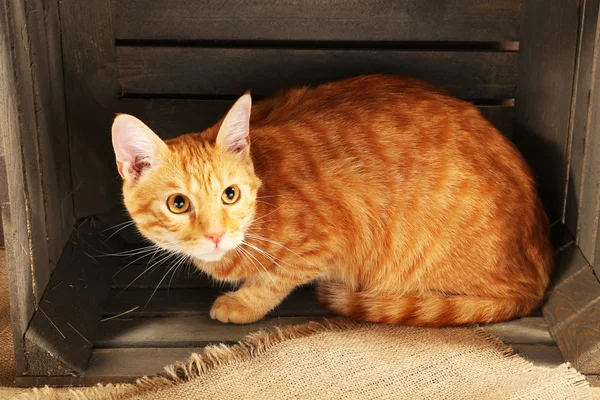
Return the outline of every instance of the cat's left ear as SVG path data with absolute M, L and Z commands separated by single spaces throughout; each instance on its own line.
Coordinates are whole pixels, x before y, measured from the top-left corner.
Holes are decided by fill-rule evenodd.
M 250 93 L 246 93 L 236 101 L 224 119 L 219 130 L 216 141 L 219 146 L 231 152 L 245 156 L 249 154 L 250 139 L 249 134 L 249 129 L 252 101 Z

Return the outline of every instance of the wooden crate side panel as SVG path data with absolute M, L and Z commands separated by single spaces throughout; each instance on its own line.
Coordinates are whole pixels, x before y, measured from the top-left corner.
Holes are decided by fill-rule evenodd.
M 600 13 L 598 0 L 588 0 L 585 4 L 581 34 L 578 75 L 573 111 L 573 125 L 572 140 L 570 156 L 570 176 L 566 209 L 566 222 L 574 233 L 578 244 L 583 254 L 600 277 L 600 239 L 598 234 L 600 227 L 600 111 L 600 74 L 598 69 L 600 38 L 600 27 L 599 23 Z
M 582 204 L 583 184 L 585 180 L 584 160 L 588 146 L 589 137 L 595 132 L 590 130 L 590 123 L 593 116 L 593 107 L 592 102 L 595 94 L 593 88 L 596 73 L 598 40 L 598 35 L 600 28 L 598 21 L 600 0 L 586 0 L 581 10 L 581 25 L 579 31 L 578 58 L 577 59 L 572 111 L 571 117 L 570 148 L 568 153 L 570 157 L 567 193 L 567 200 L 565 206 L 565 223 L 573 235 L 579 240 L 580 236 L 579 230 L 582 223 L 589 226 L 589 221 L 583 221 L 580 217 Z
M 40 79 L 39 102 L 37 115 L 39 127 L 46 127 L 39 133 L 39 144 L 41 151 L 42 182 L 44 193 L 44 200 L 46 207 L 46 223 L 49 254 L 49 264 L 52 269 L 56 266 L 72 230 L 75 220 L 73 206 L 73 190 L 71 176 L 71 168 L 66 120 L 66 109 L 64 93 L 64 88 L 60 23 L 57 0 L 34 0 L 36 9 L 41 11 L 35 13 L 40 23 L 44 23 L 44 30 L 40 30 L 37 36 L 43 39 L 40 44 L 40 53 L 46 54 L 47 69 Z
M 311 0 L 307 1 L 281 0 L 262 2 L 227 0 L 223 1 L 207 0 L 195 1 L 192 6 L 188 0 L 177 0 L 165 2 L 149 0 L 116 0 L 115 5 L 115 30 L 117 39 L 132 40 L 239 40 L 349 41 L 513 41 L 519 38 L 521 0 L 496 0 L 491 2 L 484 0 L 407 0 L 399 1 L 387 0 L 366 1 L 354 0 Z
M 11 310 L 18 372 L 25 372 L 26 366 L 23 357 L 21 340 L 33 311 L 37 307 L 50 275 L 52 254 L 56 252 L 57 242 L 46 241 L 49 234 L 60 241 L 61 236 L 60 223 L 50 226 L 50 232 L 46 223 L 48 211 L 57 203 L 46 204 L 43 190 L 53 183 L 50 177 L 44 185 L 43 162 L 40 146 L 40 138 L 51 131 L 52 127 L 42 114 L 50 89 L 48 83 L 49 63 L 45 39 L 45 22 L 43 8 L 39 7 L 39 13 L 31 12 L 32 3 L 22 0 L 0 2 L 1 59 L 0 72 L 2 107 L 4 111 L 0 117 L 2 136 L 2 159 L 5 179 L 2 204 L 10 282 Z M 60 213 L 56 218 L 51 216 L 51 222 L 57 222 L 61 217 Z M 54 149 L 45 149 L 51 154 Z
M 74 222 L 72 202 L 68 195 L 71 191 L 70 164 L 64 123 L 65 115 L 60 44 L 59 19 L 56 2 L 52 0 L 21 0 L 2 3 L 2 46 L 2 84 L 7 85 L 0 91 L 4 94 L 1 120 L 3 137 L 2 154 L 5 181 L 2 206 L 11 281 L 11 305 L 15 338 L 22 338 L 33 311 L 38 305 L 43 292 L 71 231 Z M 22 343 L 16 340 L 18 372 L 23 372 L 26 367 L 22 361 Z
M 114 35 L 111 12 L 111 0 L 90 1 L 80 0 L 59 1 L 59 6 L 61 22 L 64 77 L 72 177 L 75 214 L 76 218 L 82 218 L 105 210 L 119 202 L 120 181 L 114 162 L 112 151 L 110 128 L 114 114 L 118 90 L 115 67 Z
M 600 374 L 600 283 L 594 274 L 589 264 L 577 246 L 571 245 L 558 254 L 552 288 L 548 290 L 547 299 L 542 311 L 551 331 L 566 361 L 571 362 L 578 371 L 588 374 Z
M 515 121 L 513 139 L 531 166 L 538 180 L 540 194 L 547 210 L 551 217 L 562 217 L 564 207 L 566 174 L 568 159 L 566 155 L 578 28 L 578 3 L 568 0 L 556 0 L 550 5 L 543 1 L 527 1 L 523 3 L 521 40 L 519 52 L 518 75 L 515 102 Z
M 363 74 L 379 73 L 411 76 L 427 80 L 448 90 L 458 97 L 481 99 L 504 99 L 513 97 L 515 88 L 517 52 L 458 51 L 430 51 L 322 49 L 239 48 L 189 47 L 153 47 L 121 46 L 117 48 L 118 76 L 122 95 L 135 94 L 151 95 L 160 94 L 225 96 L 240 95 L 250 88 L 255 95 L 270 95 L 281 89 L 306 84 L 317 84 Z
M 96 258 L 102 251 L 117 252 L 124 246 L 118 236 L 109 237 L 105 230 L 106 226 L 99 222 L 90 219 L 82 223 L 73 231 L 65 250 L 25 334 L 25 352 L 27 360 L 27 376 L 51 376 L 80 374 L 85 372 L 105 303 L 109 295 L 111 279 L 117 265 L 116 257 L 104 258 L 100 261 Z

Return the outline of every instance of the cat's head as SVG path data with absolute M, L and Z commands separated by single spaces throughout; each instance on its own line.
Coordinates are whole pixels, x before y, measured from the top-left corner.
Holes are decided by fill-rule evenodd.
M 125 205 L 140 232 L 147 238 L 164 248 L 184 253 L 205 261 L 218 261 L 229 251 L 238 246 L 244 238 L 244 233 L 254 218 L 257 192 L 262 182 L 255 175 L 250 153 L 249 122 L 252 102 L 250 95 L 246 94 L 237 101 L 223 120 L 219 128 L 215 127 L 203 134 L 184 135 L 164 142 L 148 127 L 135 117 L 123 114 L 117 116 L 112 126 L 112 138 L 118 170 L 123 179 L 123 196 Z

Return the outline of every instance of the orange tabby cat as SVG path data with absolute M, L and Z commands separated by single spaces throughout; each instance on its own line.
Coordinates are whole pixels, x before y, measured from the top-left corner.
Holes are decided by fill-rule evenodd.
M 338 313 L 369 321 L 426 326 L 440 326 L 495 322 L 526 315 L 540 303 L 549 281 L 552 259 L 548 222 L 538 198 L 531 174 L 519 152 L 470 103 L 455 99 L 436 87 L 413 79 L 385 76 L 364 76 L 310 88 L 293 89 L 252 106 L 250 93 L 241 97 L 221 122 L 201 133 L 189 134 L 164 142 L 143 123 L 130 115 L 117 115 L 112 131 L 118 169 L 123 179 L 124 202 L 140 232 L 161 247 L 191 256 L 199 269 L 219 280 L 244 282 L 238 290 L 218 297 L 209 313 L 221 322 L 248 323 L 262 318 L 299 285 L 317 280 L 321 300 Z

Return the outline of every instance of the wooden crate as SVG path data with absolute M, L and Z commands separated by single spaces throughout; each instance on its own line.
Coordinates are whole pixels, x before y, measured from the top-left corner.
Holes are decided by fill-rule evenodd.
M 264 322 L 247 326 L 224 325 L 210 320 L 206 312 L 219 291 L 191 270 L 170 276 L 168 258 L 149 273 L 144 273 L 148 258 L 99 256 L 139 248 L 141 241 L 130 228 L 113 228 L 126 218 L 120 205 L 120 185 L 110 141 L 110 126 L 116 111 L 135 114 L 166 138 L 190 131 L 200 131 L 218 120 L 236 97 L 250 87 L 258 99 L 281 88 L 376 72 L 408 75 L 429 80 L 472 102 L 508 137 L 514 141 L 534 169 L 547 213 L 552 218 L 557 260 L 554 282 L 540 315 L 488 328 L 529 354 L 551 351 L 557 344 L 563 356 L 585 374 L 600 374 L 600 236 L 600 149 L 598 84 L 599 0 L 378 0 L 370 2 L 354 0 L 275 0 L 267 2 L 224 0 L 0 0 L 0 105 L 2 209 L 9 266 L 11 307 L 17 364 L 17 382 L 23 385 L 92 383 L 98 381 L 122 381 L 157 372 L 159 367 L 211 342 L 231 342 L 260 327 L 318 319 L 328 314 L 316 303 L 311 287 L 299 290 Z

